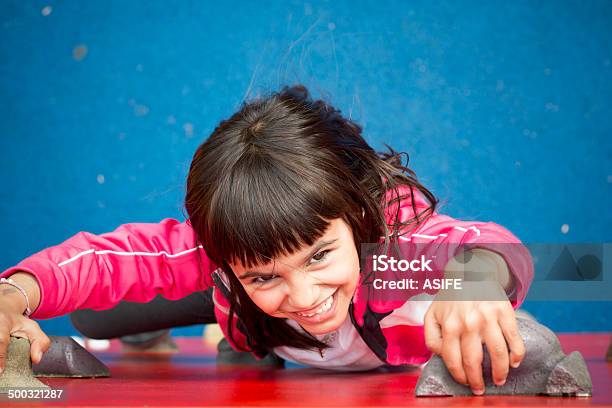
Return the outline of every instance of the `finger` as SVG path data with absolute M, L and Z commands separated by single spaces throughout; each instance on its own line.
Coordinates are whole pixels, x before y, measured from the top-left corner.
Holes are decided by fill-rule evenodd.
M 443 340 L 441 356 L 451 376 L 460 384 L 467 384 L 466 375 L 463 368 L 461 350 L 459 335 L 453 331 L 443 331 Z
M 49 337 L 43 332 L 37 322 L 28 318 L 23 317 L 23 320 L 19 332 L 24 334 L 30 340 L 30 351 L 31 359 L 34 364 L 38 364 L 42 358 L 44 352 L 47 351 L 51 344 Z
M 31 359 L 34 364 L 39 364 L 44 354 L 49 348 L 51 343 L 49 338 L 45 335 L 31 339 L 30 354 L 31 352 Z
M 509 369 L 509 354 L 507 345 L 500 327 L 498 323 L 487 325 L 483 333 L 486 346 L 490 357 L 492 369 L 492 378 L 494 383 L 499 386 L 505 384 Z
M 442 346 L 442 338 L 440 326 L 438 324 L 432 314 L 426 314 L 424 322 L 424 329 L 425 341 L 426 345 L 430 351 L 436 354 L 441 354 Z
M 504 313 L 500 319 L 500 325 L 504 336 L 508 344 L 510 351 L 510 356 L 509 358 L 510 364 L 513 368 L 517 368 L 522 361 L 526 353 L 525 348 L 524 341 L 519 332 L 514 309 L 509 313 Z
M 464 334 L 461 338 L 461 348 L 463 359 L 463 367 L 470 387 L 475 395 L 483 395 L 485 389 L 484 385 L 482 365 L 483 358 L 482 341 L 478 332 L 474 331 L 471 331 Z

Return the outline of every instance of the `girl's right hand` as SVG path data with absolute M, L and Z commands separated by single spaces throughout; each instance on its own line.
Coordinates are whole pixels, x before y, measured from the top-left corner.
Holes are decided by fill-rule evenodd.
M 31 359 L 34 364 L 39 363 L 42 358 L 44 352 L 48 350 L 51 345 L 50 339 L 41 329 L 37 322 L 24 316 L 18 312 L 13 311 L 0 302 L 0 374 L 4 369 L 11 335 L 30 339 L 30 351 Z

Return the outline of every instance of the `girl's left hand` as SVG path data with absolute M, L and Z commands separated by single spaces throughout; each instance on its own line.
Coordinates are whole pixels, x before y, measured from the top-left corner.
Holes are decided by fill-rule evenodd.
M 434 353 L 440 355 L 453 378 L 459 383 L 470 386 L 474 394 L 482 395 L 485 389 L 482 370 L 483 352 L 482 344 L 486 344 L 491 359 L 493 380 L 498 387 L 504 384 L 509 371 L 509 366 L 518 367 L 525 354 L 524 342 L 519 333 L 514 311 L 509 300 L 481 301 L 459 300 L 461 301 L 434 300 L 425 316 L 424 324 L 426 345 Z

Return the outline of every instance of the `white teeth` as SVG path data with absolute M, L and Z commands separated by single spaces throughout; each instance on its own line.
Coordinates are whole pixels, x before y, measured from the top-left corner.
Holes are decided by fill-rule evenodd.
M 297 312 L 298 315 L 306 317 L 312 317 L 312 316 L 326 312 L 330 309 L 333 303 L 333 295 L 332 295 L 313 313 L 308 314 Z

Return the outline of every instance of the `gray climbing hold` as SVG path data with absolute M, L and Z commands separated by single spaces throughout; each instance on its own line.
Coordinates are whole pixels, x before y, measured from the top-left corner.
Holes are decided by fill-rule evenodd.
M 39 377 L 62 377 L 81 378 L 110 377 L 109 369 L 91 353 L 80 345 L 69 336 L 49 336 L 51 342 L 51 346 L 44 354 L 39 364 L 32 365 L 33 370 L 35 375 Z
M 587 369 L 586 364 L 580 352 L 574 351 L 562 359 L 554 368 L 550 374 L 547 381 L 545 394 L 552 396 L 554 395 L 559 396 L 569 395 L 584 396 L 590 396 L 592 392 L 592 385 L 590 376 Z
M 515 315 L 518 320 L 518 318 L 529 319 L 535 321 L 537 321 L 537 319 L 530 313 L 523 309 L 518 309 L 516 310 L 515 311 Z
M 579 352 L 574 352 L 566 356 L 561 349 L 558 339 L 552 331 L 534 320 L 517 317 L 519 331 L 525 343 L 526 354 L 519 368 L 510 368 L 506 383 L 502 386 L 496 386 L 493 382 L 491 374 L 491 362 L 485 346 L 483 346 L 483 376 L 485 383 L 485 395 L 533 395 L 568 396 L 592 396 L 592 382 L 585 362 Z M 469 396 L 473 394 L 469 387 L 455 382 L 439 356 L 434 355 L 425 366 L 420 376 L 415 391 L 416 396 L 420 397 L 433 396 Z
M 30 357 L 30 344 L 29 339 L 12 336 L 10 337 L 4 371 L 0 375 L 0 393 L 7 393 L 11 390 L 20 389 L 48 389 L 49 387 L 34 377 Z

